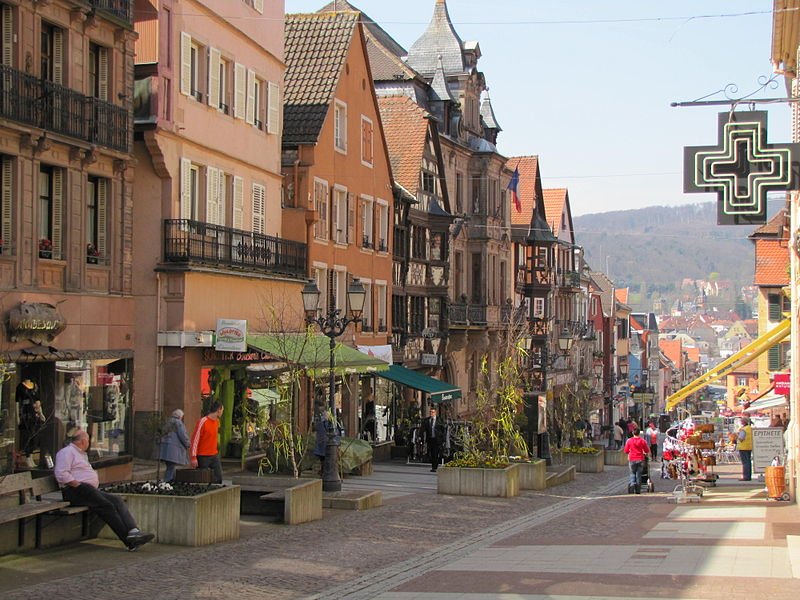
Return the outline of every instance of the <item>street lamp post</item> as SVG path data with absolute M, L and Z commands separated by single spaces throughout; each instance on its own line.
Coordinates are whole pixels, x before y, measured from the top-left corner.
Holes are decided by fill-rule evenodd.
M 329 308 L 326 314 L 320 314 L 319 307 L 320 291 L 315 281 L 309 281 L 301 292 L 307 324 L 316 324 L 324 335 L 329 338 L 330 344 L 329 367 L 329 403 L 330 417 L 328 421 L 328 429 L 322 478 L 324 491 L 337 492 L 341 490 L 341 480 L 339 476 L 338 451 L 340 443 L 335 401 L 335 339 L 343 334 L 349 324 L 360 322 L 366 295 L 365 289 L 359 279 L 353 279 L 347 290 L 347 300 L 350 311 L 350 317 L 340 309 L 333 307 Z

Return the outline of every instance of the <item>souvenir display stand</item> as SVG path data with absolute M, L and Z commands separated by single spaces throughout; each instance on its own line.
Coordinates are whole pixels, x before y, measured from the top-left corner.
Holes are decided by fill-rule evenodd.
M 673 492 L 673 498 L 676 503 L 699 502 L 704 492 L 704 486 L 715 485 L 718 477 L 713 471 L 715 460 L 709 458 L 714 456 L 715 443 L 712 438 L 714 425 L 696 425 L 688 419 L 666 432 L 662 455 L 662 477 L 679 481 Z

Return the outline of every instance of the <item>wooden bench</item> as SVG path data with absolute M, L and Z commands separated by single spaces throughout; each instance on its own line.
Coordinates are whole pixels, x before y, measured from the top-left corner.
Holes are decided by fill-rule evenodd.
M 41 494 L 36 494 L 35 483 L 28 471 L 6 475 L 0 477 L 0 525 L 17 522 L 17 547 L 25 547 L 25 524 L 28 519 L 36 519 L 36 547 L 40 547 L 41 537 L 41 516 L 50 513 L 55 513 L 70 506 L 68 502 L 40 498 Z
M 285 524 L 298 524 L 322 519 L 322 481 L 318 479 L 299 479 L 264 477 L 234 477 L 232 483 L 241 487 L 241 514 L 255 514 L 280 516 Z
M 87 506 L 74 506 L 67 503 L 67 506 L 62 507 L 43 514 L 48 516 L 63 517 L 77 515 L 81 515 L 82 519 L 81 528 L 81 537 L 85 538 L 89 536 L 89 520 L 90 512 Z M 34 478 L 32 487 L 34 496 L 38 499 L 52 502 L 55 498 L 43 498 L 48 494 L 58 494 L 58 498 L 61 498 L 60 486 L 53 475 L 50 475 L 39 478 Z M 37 539 L 37 548 L 41 543 L 41 523 L 37 527 L 39 537 Z M 41 520 L 43 515 L 39 515 L 38 519 Z

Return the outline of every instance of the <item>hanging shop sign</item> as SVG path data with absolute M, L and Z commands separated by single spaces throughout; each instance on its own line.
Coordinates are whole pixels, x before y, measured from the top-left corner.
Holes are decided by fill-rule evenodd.
M 732 111 L 718 114 L 718 145 L 712 146 L 684 147 L 684 193 L 716 192 L 718 196 L 718 225 L 739 225 L 762 224 L 766 222 L 767 196 L 768 191 L 797 190 L 800 183 L 798 175 L 798 163 L 800 159 L 800 144 L 767 144 L 767 113 L 763 111 L 737 112 Z
M 6 325 L 8 337 L 11 342 L 16 342 L 22 340 L 29 340 L 36 344 L 45 344 L 53 341 L 67 326 L 66 321 L 54 305 L 43 303 L 29 303 L 23 302 L 15 308 L 10 310 L 6 316 Z
M 247 320 L 223 319 L 217 319 L 215 351 L 246 352 L 247 348 L 246 338 L 247 334 Z

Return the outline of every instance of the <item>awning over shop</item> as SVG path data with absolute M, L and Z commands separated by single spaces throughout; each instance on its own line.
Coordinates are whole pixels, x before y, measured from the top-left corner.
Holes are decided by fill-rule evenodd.
M 753 360 L 790 335 L 791 319 L 786 319 L 771 330 L 767 332 L 724 361 L 720 363 L 678 391 L 667 398 L 666 407 L 667 411 L 671 410 L 689 396 L 711 383 L 720 379 L 731 372 Z
M 283 334 L 247 334 L 247 345 L 255 349 L 270 354 L 279 359 L 303 366 L 312 377 L 327 374 L 329 367 L 330 353 L 329 338 L 322 335 L 309 335 L 302 333 L 287 333 Z M 337 343 L 334 350 L 335 373 L 364 373 L 385 370 L 389 365 L 385 362 L 360 352 L 353 348 Z
M 783 408 L 788 407 L 788 401 L 785 395 L 771 394 L 764 397 L 752 403 L 744 412 L 749 413 L 757 412 L 762 410 L 776 408 Z
M 424 392 L 430 395 L 430 401 L 437 404 L 446 401 L 460 399 L 462 395 L 461 390 L 452 384 L 446 383 L 421 373 L 406 368 L 399 365 L 390 365 L 388 369 L 377 373 L 381 377 L 388 379 L 395 382 Z

